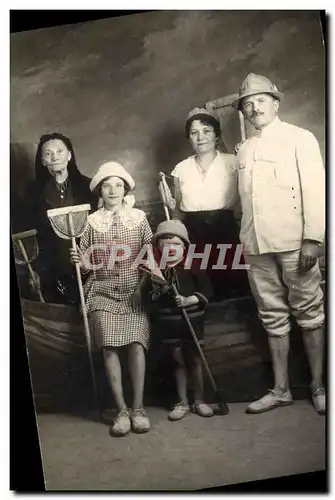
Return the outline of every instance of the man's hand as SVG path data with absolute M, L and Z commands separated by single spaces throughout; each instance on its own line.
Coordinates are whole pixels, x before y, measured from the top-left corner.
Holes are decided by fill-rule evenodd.
M 318 242 L 310 240 L 303 240 L 302 247 L 300 253 L 300 269 L 302 272 L 306 272 L 310 270 L 316 263 L 318 259 L 319 253 L 319 246 Z
M 186 297 L 181 295 L 177 295 L 175 298 L 176 305 L 181 308 L 185 308 L 196 304 L 199 302 L 198 298 L 194 295 Z

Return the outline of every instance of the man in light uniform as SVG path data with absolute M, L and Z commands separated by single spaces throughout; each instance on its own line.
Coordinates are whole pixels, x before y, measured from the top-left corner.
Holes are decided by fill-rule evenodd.
M 256 136 L 248 138 L 238 150 L 238 182 L 243 214 L 241 225 L 240 239 L 244 245 L 246 262 L 249 266 L 248 275 L 251 289 L 257 305 L 260 319 L 267 332 L 274 374 L 274 388 L 261 399 L 250 404 L 247 409 L 247 413 L 260 413 L 293 402 L 288 379 L 288 366 L 290 315 L 294 315 L 302 333 L 312 375 L 311 390 L 313 405 L 318 413 L 325 414 L 325 392 L 322 379 L 324 325 L 323 294 L 320 287 L 321 275 L 318 262 L 319 248 L 324 241 L 325 223 L 325 173 L 318 142 L 311 132 L 280 120 L 277 116 L 280 100 L 284 97 L 267 78 L 250 73 L 240 87 L 239 98 L 233 104 L 257 131 Z

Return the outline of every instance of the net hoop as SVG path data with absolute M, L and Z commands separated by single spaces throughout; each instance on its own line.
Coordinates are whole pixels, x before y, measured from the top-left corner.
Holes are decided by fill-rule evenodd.
M 66 240 L 70 240 L 73 238 L 80 238 L 85 230 L 87 223 L 87 218 L 91 208 L 91 204 L 83 204 L 81 205 L 70 206 L 47 210 L 47 216 L 54 231 L 58 237 Z
M 20 240 L 33 236 L 37 236 L 38 232 L 36 229 L 33 229 L 18 233 L 12 235 L 12 240 L 15 241 Z
M 79 205 L 64 207 L 53 209 L 51 209 L 47 210 L 47 214 L 48 218 L 60 215 L 66 215 L 70 213 L 75 213 L 83 211 L 90 211 L 92 205 L 88 204 L 81 204 L 83 205 Z

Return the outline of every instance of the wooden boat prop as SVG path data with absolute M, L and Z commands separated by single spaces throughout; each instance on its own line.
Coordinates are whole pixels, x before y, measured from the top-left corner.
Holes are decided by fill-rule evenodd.
M 83 321 L 79 307 L 33 301 L 21 298 L 22 317 L 27 347 L 30 371 L 36 409 L 41 411 L 66 406 L 76 390 L 75 381 L 81 378 L 81 385 L 89 385 L 89 365 Z M 250 295 L 216 302 L 209 304 L 206 315 L 204 345 L 205 354 L 216 376 L 224 376 L 228 373 L 238 375 L 241 370 L 258 366 L 262 363 L 270 361 L 267 346 L 267 337 L 259 322 L 254 301 Z M 149 352 L 152 361 L 148 361 L 147 371 L 159 374 L 159 363 L 154 352 Z M 95 350 L 98 368 L 104 373 L 99 351 Z M 325 271 L 322 267 L 323 281 L 322 286 L 325 291 Z M 158 367 L 150 366 L 151 362 Z M 85 387 L 84 392 L 90 390 Z

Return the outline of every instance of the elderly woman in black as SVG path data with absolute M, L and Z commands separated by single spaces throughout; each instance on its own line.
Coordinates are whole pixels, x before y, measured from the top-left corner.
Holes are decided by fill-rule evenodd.
M 174 213 L 174 217 L 182 219 L 189 232 L 191 242 L 197 244 L 196 251 L 204 251 L 205 244 L 213 244 L 207 268 L 215 291 L 215 298 L 225 297 L 233 294 L 240 290 L 247 283 L 244 271 L 232 271 L 232 265 L 237 245 L 239 241 L 239 227 L 237 221 L 240 214 L 237 181 L 236 159 L 235 155 L 218 152 L 218 147 L 221 137 L 220 125 L 217 119 L 204 108 L 195 108 L 188 115 L 185 126 L 185 133 L 193 148 L 194 154 L 177 164 L 171 173 L 174 179 L 174 199 L 170 206 Z M 215 246 L 219 244 L 231 244 L 232 248 L 228 249 L 223 264 L 228 267 L 224 269 L 212 269 L 213 265 L 217 264 L 219 253 Z
M 38 146 L 35 159 L 35 181 L 32 195 L 33 211 L 33 223 L 38 232 L 38 240 L 40 251 L 38 259 L 34 264 L 37 277 L 40 281 L 43 294 L 47 302 L 70 304 L 78 304 L 79 300 L 78 293 L 78 288 L 74 271 L 68 257 L 71 242 L 60 238 L 54 233 L 46 214 L 48 209 L 57 208 L 80 204 L 90 203 L 92 210 L 96 210 L 97 198 L 93 197 L 89 187 L 90 179 L 82 174 L 77 167 L 74 149 L 69 138 L 59 133 L 51 133 L 41 137 Z

